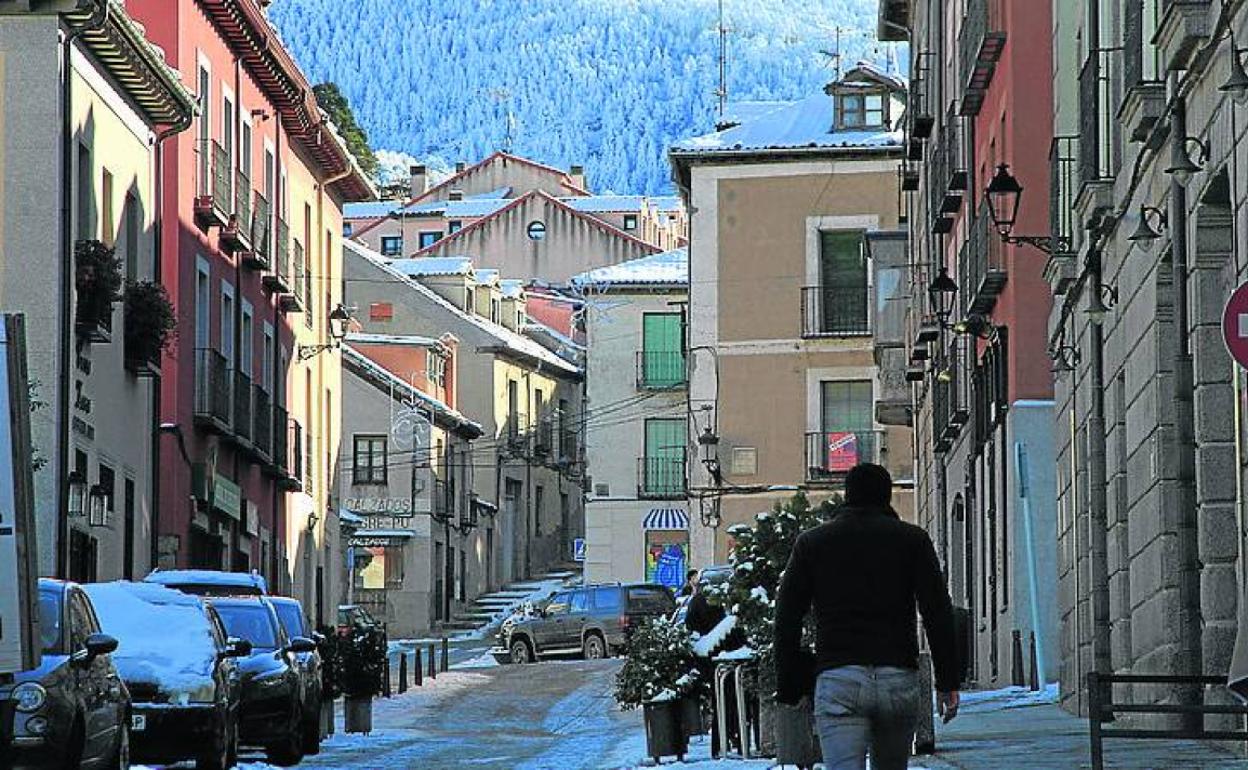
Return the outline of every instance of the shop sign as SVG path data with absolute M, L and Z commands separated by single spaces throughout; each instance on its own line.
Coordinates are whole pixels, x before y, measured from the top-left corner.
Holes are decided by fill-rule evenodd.
M 221 476 L 217 476 L 212 486 L 212 507 L 217 509 L 237 520 L 241 519 L 242 503 L 241 489 L 238 485 Z
M 361 515 L 380 514 L 398 517 L 410 517 L 414 515 L 411 498 L 401 497 L 357 497 L 355 498 L 346 498 L 344 506 L 347 510 Z

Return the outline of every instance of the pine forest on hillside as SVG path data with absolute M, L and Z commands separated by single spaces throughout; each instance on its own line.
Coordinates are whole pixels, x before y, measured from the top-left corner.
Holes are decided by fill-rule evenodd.
M 272 19 L 314 82 L 336 82 L 378 153 L 382 173 L 404 174 L 409 154 L 440 170 L 460 161 L 474 161 L 501 147 L 557 166 L 584 163 L 594 190 L 655 194 L 672 189 L 665 150 L 673 140 L 713 130 L 717 108 L 718 41 L 716 0 L 282 0 L 272 5 Z M 897 54 L 873 42 L 877 0 L 724 0 L 729 52 L 729 100 L 790 100 L 814 93 L 834 75 L 829 52 L 836 50 L 839 26 L 842 63 L 870 57 L 884 63 Z

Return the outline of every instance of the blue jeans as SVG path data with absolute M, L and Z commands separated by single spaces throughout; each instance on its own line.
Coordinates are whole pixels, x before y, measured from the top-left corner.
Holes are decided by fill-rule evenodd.
M 865 770 L 869 751 L 872 770 L 904 770 L 911 752 L 917 717 L 919 679 L 917 671 L 889 666 L 850 665 L 823 671 L 818 677 L 814 705 L 815 720 L 826 770 Z

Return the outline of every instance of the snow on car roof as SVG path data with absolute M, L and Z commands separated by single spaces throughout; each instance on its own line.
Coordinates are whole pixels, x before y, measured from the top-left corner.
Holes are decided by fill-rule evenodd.
M 217 654 L 216 642 L 201 599 L 157 584 L 119 582 L 82 585 L 94 606 L 104 632 L 118 638 L 118 647 L 112 658 L 125 681 L 152 683 L 171 694 L 193 690 L 210 681 Z
M 263 576 L 256 573 L 225 572 L 221 571 L 189 569 L 185 570 L 160 570 L 150 573 L 143 582 L 170 586 L 187 585 L 209 585 L 258 589 L 267 593 L 267 585 Z

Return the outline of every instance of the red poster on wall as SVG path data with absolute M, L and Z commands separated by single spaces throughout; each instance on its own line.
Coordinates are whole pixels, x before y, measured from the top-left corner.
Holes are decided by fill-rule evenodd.
M 848 432 L 827 433 L 827 461 L 826 470 L 833 472 L 842 472 L 850 470 L 858 463 L 857 437 L 855 433 Z

